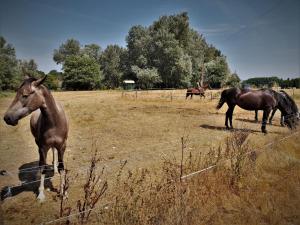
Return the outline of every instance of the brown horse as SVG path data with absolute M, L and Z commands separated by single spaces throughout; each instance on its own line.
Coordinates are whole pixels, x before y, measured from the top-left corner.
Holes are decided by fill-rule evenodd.
M 54 172 L 57 172 L 57 167 L 55 149 L 57 150 L 58 160 L 58 171 L 61 177 L 60 194 L 62 194 L 62 188 L 64 184 L 64 165 L 63 158 L 66 147 L 66 143 L 68 132 L 68 123 L 63 109 L 61 105 L 55 102 L 55 101 L 49 90 L 44 86 L 42 84 L 46 78 L 46 76 L 40 79 L 30 78 L 26 78 L 19 88 L 13 101 L 5 114 L 4 119 L 8 125 L 16 126 L 19 120 L 32 113 L 30 123 L 31 131 L 35 139 L 35 141 L 38 147 L 39 155 L 39 165 L 41 176 L 38 199 L 41 201 L 45 200 L 44 189 L 45 169 L 48 150 L 52 147 L 53 153 Z
M 261 129 L 263 133 L 267 133 L 266 126 L 268 117 L 272 109 L 273 109 L 277 106 L 282 113 L 285 117 L 284 123 L 285 122 L 289 128 L 293 128 L 294 124 L 293 123 L 294 120 L 288 119 L 289 118 L 294 117 L 294 113 L 292 109 L 291 104 L 286 97 L 270 89 L 266 90 L 250 90 L 244 91 L 238 88 L 232 88 L 224 90 L 221 94 L 221 97 L 217 106 L 217 109 L 220 109 L 226 101 L 228 108 L 226 113 L 225 124 L 226 128 L 229 129 L 228 120 L 230 121 L 230 128 L 233 128 L 232 123 L 232 117 L 235 106 L 237 105 L 243 109 L 250 110 L 263 110 L 263 116 L 262 125 Z
M 296 115 L 298 120 L 299 120 L 299 111 L 297 106 L 295 102 L 285 91 L 281 90 L 280 90 L 279 94 L 284 95 L 286 98 L 291 104 L 292 109 L 293 111 Z M 269 119 L 269 124 L 272 124 L 272 120 L 278 108 L 277 109 L 277 105 L 273 110 Z M 281 114 L 280 122 L 281 126 L 284 126 L 284 117 L 282 113 Z M 255 121 L 258 121 L 258 110 L 255 110 Z M 262 90 L 266 90 L 268 89 L 264 89 Z
M 200 87 L 200 85 L 196 88 L 188 88 L 186 94 L 186 99 L 190 96 L 192 97 L 190 97 L 192 100 L 193 95 L 199 95 L 201 99 L 203 96 L 205 99 L 205 92 L 209 87 L 209 85 L 207 84 L 205 85 L 202 86 L 204 87 Z

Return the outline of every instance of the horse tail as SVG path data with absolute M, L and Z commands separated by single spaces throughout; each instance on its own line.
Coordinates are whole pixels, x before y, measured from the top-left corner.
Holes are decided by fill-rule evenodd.
M 227 90 L 222 91 L 220 100 L 219 101 L 217 106 L 215 107 L 219 110 L 221 108 L 226 101 L 225 94 L 226 96 L 226 92 L 224 92 Z

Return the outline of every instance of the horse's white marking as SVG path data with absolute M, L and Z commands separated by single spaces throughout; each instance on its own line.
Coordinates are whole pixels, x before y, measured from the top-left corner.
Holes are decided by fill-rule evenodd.
M 40 202 L 43 202 L 45 200 L 44 189 L 44 184 L 45 174 L 41 174 L 41 178 L 40 182 L 39 193 L 38 197 L 37 197 Z
M 58 165 L 57 152 L 56 148 L 52 148 L 53 157 L 53 161 L 54 173 L 57 174 L 58 172 Z
M 61 171 L 60 172 L 60 195 L 63 196 L 64 195 L 63 191 L 64 193 L 65 179 L 65 171 L 63 170 Z

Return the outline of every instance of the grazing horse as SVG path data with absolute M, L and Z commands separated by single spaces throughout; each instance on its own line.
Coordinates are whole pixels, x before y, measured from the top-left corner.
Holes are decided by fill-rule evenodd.
M 205 99 L 205 92 L 209 87 L 209 85 L 207 84 L 202 87 L 200 87 L 200 85 L 196 88 L 188 88 L 186 94 L 186 99 L 190 96 L 192 97 L 190 97 L 192 100 L 193 95 L 199 95 L 201 99 L 203 96 Z
M 64 182 L 64 165 L 63 158 L 66 147 L 66 142 L 68 134 L 68 122 L 62 106 L 56 102 L 48 89 L 42 84 L 47 76 L 39 79 L 31 78 L 26 78 L 18 89 L 15 97 L 5 114 L 4 117 L 5 122 L 9 125 L 16 126 L 19 120 L 32 113 L 30 121 L 31 132 L 35 139 L 35 141 L 38 147 L 39 155 L 39 166 L 41 174 L 41 178 L 38 197 L 38 200 L 43 201 L 45 200 L 44 189 L 45 169 L 48 150 L 52 147 L 53 153 L 53 157 L 54 171 L 55 173 L 59 172 L 61 177 L 60 182 L 60 194 L 62 194 Z M 58 160 L 58 164 L 57 166 L 55 150 L 57 150 Z
M 280 90 L 279 94 L 284 95 L 286 98 L 291 104 L 292 110 L 293 112 L 296 116 L 298 120 L 300 119 L 299 116 L 299 111 L 297 106 L 295 102 L 285 91 L 281 90 Z M 278 108 L 277 105 L 273 110 L 269 119 L 269 124 L 272 124 L 272 120 Z M 284 126 L 284 117 L 282 113 L 281 112 L 281 117 L 280 122 L 281 126 Z M 258 110 L 255 110 L 255 121 L 258 121 Z M 264 90 L 269 90 L 267 89 L 261 89 Z M 275 98 L 277 96 L 276 94 Z
M 244 91 L 238 88 L 232 88 L 224 90 L 221 94 L 221 97 L 218 104 L 216 108 L 220 109 L 226 101 L 228 108 L 226 113 L 225 124 L 226 128 L 229 129 L 228 120 L 230 121 L 230 128 L 233 128 L 232 123 L 232 117 L 235 106 L 237 105 L 243 109 L 248 110 L 264 110 L 263 116 L 262 125 L 261 129 L 263 133 L 267 133 L 266 126 L 268 117 L 272 109 L 273 109 L 277 106 L 282 113 L 285 117 L 284 121 L 289 128 L 293 128 L 292 120 L 286 119 L 294 114 L 291 108 L 291 104 L 286 97 L 270 89 L 268 91 L 264 90 L 250 90 Z

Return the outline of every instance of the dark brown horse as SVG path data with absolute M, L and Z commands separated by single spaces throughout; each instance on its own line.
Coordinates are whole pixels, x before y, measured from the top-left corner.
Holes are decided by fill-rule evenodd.
M 58 156 L 58 170 L 61 176 L 60 193 L 62 195 L 62 187 L 64 184 L 64 165 L 63 158 L 66 147 L 66 143 L 68 132 L 68 123 L 62 106 L 56 102 L 48 89 L 42 85 L 46 77 L 40 79 L 30 78 L 26 78 L 19 88 L 13 101 L 5 114 L 4 119 L 8 125 L 16 126 L 19 120 L 32 113 L 30 121 L 31 131 L 35 139 L 35 141 L 38 147 L 39 155 L 39 165 L 41 176 L 38 199 L 42 202 L 45 198 L 44 191 L 45 168 L 47 155 L 49 149 L 52 148 L 53 152 L 53 157 L 54 171 L 57 172 L 57 166 L 55 154 L 55 149 L 57 150 Z
M 204 84 L 202 88 L 200 85 L 196 88 L 188 88 L 186 94 L 186 99 L 190 96 L 192 97 L 190 97 L 192 100 L 193 95 L 199 95 L 201 99 L 203 96 L 205 99 L 205 92 L 209 87 L 209 86 L 207 83 L 205 86 Z
M 282 113 L 285 117 L 285 122 L 289 128 L 293 128 L 294 124 L 293 125 L 293 120 L 287 119 L 295 115 L 294 114 L 291 107 L 291 103 L 287 99 L 286 97 L 270 89 L 266 90 L 249 90 L 245 91 L 238 88 L 232 88 L 224 90 L 221 94 L 221 97 L 217 106 L 217 109 L 220 109 L 226 101 L 228 108 L 226 113 L 225 124 L 226 128 L 229 129 L 228 120 L 230 121 L 230 128 L 233 128 L 232 123 L 232 117 L 235 106 L 237 105 L 243 109 L 248 110 L 263 110 L 263 116 L 262 125 L 261 129 L 263 133 L 267 133 L 266 126 L 269 115 L 272 109 L 273 109 L 277 106 Z
M 281 90 L 280 90 L 279 94 L 283 95 L 290 103 L 292 108 L 293 113 L 296 114 L 297 119 L 299 120 L 299 111 L 297 106 L 295 102 L 285 91 Z M 277 105 L 273 110 L 269 119 L 269 124 L 272 124 L 272 122 L 274 115 L 278 109 Z M 284 126 L 284 117 L 282 113 L 281 114 L 280 122 L 281 126 Z M 255 121 L 258 121 L 258 110 L 255 110 Z M 269 90 L 267 89 L 261 89 L 264 90 Z

